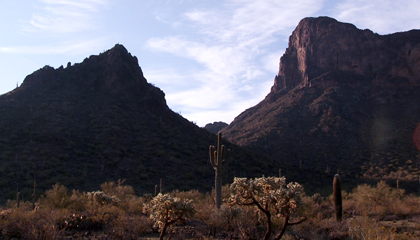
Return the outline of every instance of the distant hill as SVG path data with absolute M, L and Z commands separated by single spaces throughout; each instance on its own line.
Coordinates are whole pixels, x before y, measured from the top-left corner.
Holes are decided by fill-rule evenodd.
M 213 122 L 215 123 L 210 123 L 205 125 L 204 128 L 205 129 L 210 132 L 214 134 L 216 134 L 220 131 L 225 127 L 229 125 L 228 124 L 223 122 Z
M 331 185 L 334 174 L 339 170 L 345 183 L 353 185 L 365 181 L 384 179 L 395 185 L 397 178 L 404 182 L 402 187 L 417 191 L 420 187 L 418 181 L 420 173 L 419 152 L 413 142 L 413 136 L 420 121 L 420 30 L 415 30 L 387 35 L 378 35 L 369 30 L 360 30 L 351 24 L 338 22 L 334 19 L 326 17 L 302 19 L 289 38 L 289 45 L 280 61 L 279 73 L 275 78 L 271 91 L 262 102 L 242 113 L 227 127 L 221 131 L 233 143 L 269 154 L 290 180 L 296 180 L 304 183 L 307 189 L 315 189 Z
M 98 190 L 102 182 L 126 179 L 126 183 L 132 186 L 138 194 L 152 193 L 162 177 L 165 191 L 176 189 L 196 189 L 209 192 L 214 185 L 214 171 L 209 162 L 208 147 L 217 143 L 217 139 L 214 135 L 190 122 L 168 108 L 162 91 L 146 81 L 135 57 L 130 54 L 123 46 L 118 44 L 111 49 L 99 55 L 90 56 L 80 63 L 56 69 L 46 66 L 26 77 L 22 85 L 10 92 L 0 96 L 0 194 L 1 199 L 16 198 L 16 191 L 20 191 L 23 198 L 28 200 L 32 193 L 33 182 L 36 181 L 38 195 L 58 182 L 72 189 L 79 189 L 83 191 Z M 224 182 L 228 183 L 235 176 L 245 175 L 249 171 L 260 175 L 271 168 L 265 158 L 245 150 L 226 142 L 227 146 L 232 149 L 232 161 L 227 168 Z

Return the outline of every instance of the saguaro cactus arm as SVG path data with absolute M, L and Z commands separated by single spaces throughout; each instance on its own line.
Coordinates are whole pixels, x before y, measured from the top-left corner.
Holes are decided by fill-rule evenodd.
M 217 164 L 217 162 L 215 162 L 217 158 L 216 154 L 215 147 L 211 145 L 210 147 L 209 145 L 209 152 L 210 158 L 210 162 L 213 168 L 216 168 Z

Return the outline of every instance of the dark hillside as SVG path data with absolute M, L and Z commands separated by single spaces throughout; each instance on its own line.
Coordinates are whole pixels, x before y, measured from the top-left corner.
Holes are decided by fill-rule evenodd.
M 219 134 L 217 133 L 225 127 L 229 125 L 228 124 L 223 122 L 215 122 L 213 123 L 209 123 L 205 125 L 204 129 L 205 129 L 210 132 L 214 134 Z
M 140 194 L 152 193 L 162 177 L 164 184 L 164 190 L 181 189 L 197 189 L 208 192 L 213 185 L 214 171 L 208 161 L 208 146 L 218 140 L 214 135 L 190 122 L 168 108 L 162 91 L 148 83 L 144 77 L 137 61 L 121 44 L 99 55 L 86 58 L 82 63 L 56 69 L 47 66 L 26 77 L 22 85 L 9 93 L 0 96 L 0 188 L 0 197 L 15 198 L 16 190 L 20 191 L 24 199 L 30 199 L 34 180 L 40 193 L 59 181 L 70 189 L 97 190 L 102 182 L 124 179 Z M 227 143 L 232 150 L 233 160 L 227 170 L 225 182 L 231 181 L 235 173 L 244 174 L 246 166 L 250 165 L 255 174 L 263 174 L 267 166 L 264 159 Z

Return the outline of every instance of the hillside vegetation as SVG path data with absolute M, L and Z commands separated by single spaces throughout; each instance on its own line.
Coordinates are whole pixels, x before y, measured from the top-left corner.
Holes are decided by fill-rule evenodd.
M 45 192 L 35 204 L 31 202 L 10 200 L 0 212 L 0 231 L 2 239 L 156 239 L 160 236 L 158 225 L 154 225 L 156 220 L 144 209 L 154 198 L 150 195 L 137 196 L 134 192 L 133 188 L 122 181 L 101 184 L 101 191 L 87 193 L 76 190 L 68 190 L 65 186 L 57 184 Z M 420 200 L 417 196 L 405 194 L 404 190 L 389 187 L 383 181 L 374 186 L 360 185 L 351 192 L 343 191 L 343 218 L 341 222 L 336 222 L 332 197 L 321 197 L 318 193 L 311 196 L 302 195 L 298 211 L 294 211 L 290 218 L 295 220 L 302 216 L 307 219 L 299 224 L 288 226 L 281 239 L 373 239 L 416 239 L 420 237 Z M 194 211 L 194 215 L 186 215 L 175 224 L 169 226 L 165 238 L 178 239 L 262 239 L 266 232 L 265 215 L 259 212 L 258 207 L 234 205 L 227 201 L 230 195 L 234 196 L 227 184 L 223 188 L 224 202 L 219 210 L 215 208 L 214 193 L 201 193 L 197 190 L 181 191 L 175 190 L 167 193 L 167 199 L 172 198 L 189 201 Z M 280 231 L 284 218 L 277 214 L 272 214 L 272 236 Z M 102 197 L 92 198 L 91 195 L 99 193 Z

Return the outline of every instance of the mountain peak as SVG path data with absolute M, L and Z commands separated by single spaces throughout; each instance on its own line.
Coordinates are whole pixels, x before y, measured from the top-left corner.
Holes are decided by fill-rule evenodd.
M 108 51 L 118 51 L 122 52 L 126 54 L 128 54 L 128 50 L 121 44 L 117 43 L 118 44 L 114 44 L 116 45 Z
M 281 58 L 279 72 L 275 79 L 272 91 L 289 90 L 295 87 L 304 87 L 344 85 L 357 86 L 363 84 L 372 84 L 382 86 L 420 86 L 420 71 L 414 67 L 420 63 L 420 46 L 417 41 L 420 37 L 420 31 L 416 30 L 388 35 L 378 35 L 369 30 L 361 30 L 348 23 L 343 23 L 329 17 L 303 18 L 289 38 L 289 45 L 284 54 Z M 337 80 L 337 76 L 352 76 L 350 80 L 345 78 Z
M 103 91 L 113 93 L 124 91 L 139 93 L 142 89 L 146 89 L 149 85 L 144 77 L 136 57 L 131 55 L 124 46 L 117 43 L 114 47 L 98 55 L 92 55 L 84 60 L 83 62 L 74 64 L 68 63 L 66 69 L 62 66 L 56 69 L 49 66 L 48 65 L 27 76 L 21 86 L 22 90 L 28 88 L 38 91 L 43 91 L 49 89 L 65 88 L 72 86 L 80 89 L 89 89 L 95 91 Z
M 131 55 L 128 51 L 124 46 L 120 44 L 116 44 L 114 47 L 104 53 L 99 55 L 99 57 L 106 58 L 107 62 L 107 64 L 112 65 L 116 63 L 121 63 L 119 62 L 124 61 L 128 64 L 133 65 L 130 67 L 139 68 L 138 63 L 137 57 Z
M 23 196 L 30 196 L 32 179 L 37 181 L 37 189 L 44 190 L 57 182 L 82 191 L 91 191 L 99 188 L 102 182 L 123 179 L 140 194 L 152 192 L 156 182 L 163 178 L 165 182 L 165 191 L 195 189 L 210 191 L 213 173 L 202 159 L 206 156 L 209 144 L 215 141 L 217 137 L 170 110 L 166 104 L 164 94 L 159 88 L 147 83 L 135 58 L 121 45 L 117 44 L 113 48 L 98 55 L 93 55 L 87 58 L 81 63 L 69 64 L 65 67 L 54 68 L 47 66 L 28 76 L 22 85 L 11 92 L 0 96 L 0 172 L 7 180 L 6 185 L 19 184 L 19 189 Z M 234 176 L 234 169 L 265 169 L 255 173 L 260 176 L 265 172 L 267 157 L 257 157 L 226 142 L 226 146 L 230 148 L 241 161 L 233 162 L 226 172 L 224 181 Z M 0 202 L 4 202 L 13 189 L 0 188 Z M 14 159 L 12 165 L 10 159 Z
M 331 18 L 303 18 L 290 36 L 288 47 L 280 60 L 280 68 L 271 91 L 262 102 L 238 115 L 230 125 L 221 130 L 225 138 L 235 144 L 269 154 L 279 167 L 285 169 L 289 180 L 303 182 L 306 190 L 328 184 L 336 169 L 340 169 L 340 174 L 354 182 L 368 178 L 396 180 L 397 172 L 406 172 L 411 182 L 411 191 L 418 190 L 416 169 L 406 161 L 396 167 L 394 159 L 416 159 L 418 152 L 412 141 L 415 130 L 419 124 L 420 114 L 419 108 L 420 96 L 420 30 L 415 30 L 387 35 L 378 35 L 369 30 L 360 30 L 351 24 L 339 22 Z

